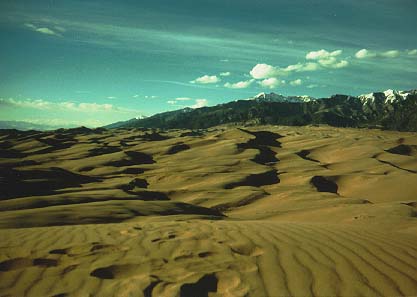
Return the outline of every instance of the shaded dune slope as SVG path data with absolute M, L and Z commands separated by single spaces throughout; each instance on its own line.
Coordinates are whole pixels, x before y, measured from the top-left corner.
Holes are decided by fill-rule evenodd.
M 200 131 L 178 130 L 163 131 L 142 129 L 116 130 L 77 128 L 47 132 L 6 130 L 0 133 L 0 280 L 0 296 L 194 296 L 417 296 L 417 135 L 413 133 L 321 127 L 285 127 L 281 126 L 233 127 L 220 126 Z

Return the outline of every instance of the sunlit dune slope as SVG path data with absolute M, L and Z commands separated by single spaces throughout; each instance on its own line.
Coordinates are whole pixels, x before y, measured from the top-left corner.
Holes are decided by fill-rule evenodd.
M 359 129 L 345 129 L 325 126 L 290 127 L 276 126 L 232 127 L 220 126 L 206 130 L 111 130 L 82 128 L 49 132 L 29 132 L 3 131 L 0 135 L 0 296 L 183 296 L 417 296 L 417 135 L 413 133 Z

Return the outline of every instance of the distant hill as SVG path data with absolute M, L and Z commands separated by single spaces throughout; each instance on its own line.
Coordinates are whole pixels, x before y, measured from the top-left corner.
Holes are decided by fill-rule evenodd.
M 265 124 L 298 126 L 312 124 L 326 124 L 339 127 L 370 127 L 406 131 L 417 131 L 417 90 L 401 91 L 388 90 L 384 92 L 376 92 L 359 96 L 339 95 L 334 95 L 329 98 L 316 99 L 308 96 L 292 96 L 288 97 L 272 93 L 268 94 L 262 93 L 252 98 L 238 100 L 214 106 L 195 109 L 189 108 L 157 114 L 143 119 L 132 119 L 125 122 L 119 122 L 105 127 L 108 128 L 129 128 L 133 127 L 154 128 L 184 128 L 193 129 L 206 128 L 217 125 L 230 123 L 245 124 Z
M 46 130 L 52 130 L 58 128 L 55 126 L 44 125 L 32 123 L 24 121 L 0 121 L 0 129 L 14 129 L 23 131 L 32 130 L 37 130 L 41 131 Z

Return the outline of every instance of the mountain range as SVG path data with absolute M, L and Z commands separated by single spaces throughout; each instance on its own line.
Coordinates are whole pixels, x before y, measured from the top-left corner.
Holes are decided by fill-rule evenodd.
M 298 126 L 313 124 L 326 124 L 339 127 L 363 127 L 405 131 L 417 131 L 417 89 L 408 91 L 387 90 L 383 92 L 375 92 L 358 96 L 352 96 L 339 94 L 326 98 L 315 98 L 307 96 L 285 96 L 273 93 L 261 93 L 251 98 L 237 100 L 215 106 L 192 109 L 188 108 L 158 114 L 145 118 L 138 118 L 112 124 L 104 128 L 155 128 L 170 129 L 175 128 L 198 129 L 206 128 L 218 125 L 234 123 L 239 124 L 264 124 Z

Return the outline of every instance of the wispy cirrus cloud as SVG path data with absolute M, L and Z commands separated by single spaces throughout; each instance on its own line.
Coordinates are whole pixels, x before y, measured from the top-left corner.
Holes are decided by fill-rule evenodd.
M 95 18 L 81 20 L 64 17 L 60 18 L 56 18 L 49 16 L 42 16 L 42 27 L 35 25 L 40 16 L 26 15 L 17 15 L 15 17 L 27 22 L 33 31 L 41 29 L 40 33 L 59 36 L 78 42 L 93 44 L 102 47 L 125 49 L 127 43 L 130 50 L 145 52 L 158 52 L 162 54 L 169 54 L 175 51 L 179 51 L 184 54 L 189 53 L 203 52 L 221 58 L 220 61 L 227 62 L 231 60 L 222 58 L 225 52 L 230 53 L 230 55 L 242 59 L 249 60 L 248 56 L 258 53 L 270 53 L 274 51 L 275 45 L 271 43 L 267 45 L 266 41 L 270 36 L 262 36 L 258 33 L 256 34 L 240 32 L 240 34 L 244 34 L 247 38 L 235 39 L 228 37 L 237 34 L 232 30 L 222 29 L 224 33 L 220 35 L 195 33 L 186 33 L 182 30 L 162 30 L 145 26 L 129 25 L 119 20 L 110 24 L 107 19 L 96 15 Z M 62 34 L 67 30 L 64 28 L 71 28 L 71 34 Z M 169 44 L 169 48 L 162 46 L 161 45 Z M 257 42 L 253 42 L 254 39 L 260 40 Z

